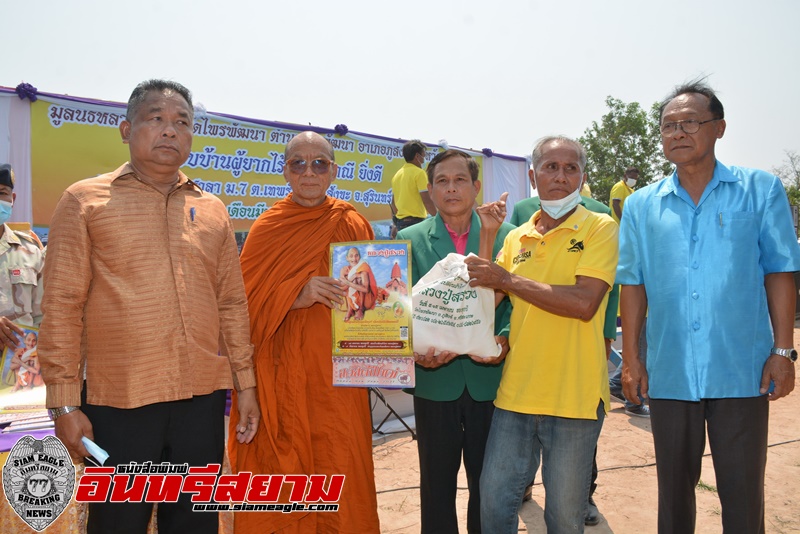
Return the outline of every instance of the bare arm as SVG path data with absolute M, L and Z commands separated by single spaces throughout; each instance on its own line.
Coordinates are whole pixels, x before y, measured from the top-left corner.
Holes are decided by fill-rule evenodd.
M 575 284 L 570 286 L 560 286 L 546 284 L 515 275 L 510 275 L 512 280 L 510 284 L 499 289 L 512 293 L 546 311 L 558 315 L 589 321 L 596 313 L 609 288 L 608 284 L 602 280 L 595 278 L 577 275 Z
M 481 222 L 481 228 L 479 246 L 479 257 L 490 261 L 494 259 L 492 256 L 496 236 L 506 216 L 506 200 L 509 194 L 505 191 L 497 201 L 484 204 L 476 209 Z
M 436 216 L 437 210 L 427 191 L 421 191 L 420 195 L 427 212 L 432 216 Z
M 623 370 L 622 375 L 623 393 L 627 399 L 631 399 L 635 403 L 639 403 L 637 391 L 638 385 L 642 396 L 647 396 L 648 388 L 648 378 L 646 369 L 640 360 L 639 349 L 639 340 L 647 308 L 647 297 L 644 285 L 623 285 L 621 291 L 620 304 L 623 338 Z
M 621 220 L 622 216 L 622 207 L 621 200 L 619 199 L 613 199 L 612 202 L 612 208 L 618 220 Z
M 24 349 L 20 347 L 15 350 L 10 363 L 10 370 L 18 370 L 22 365 L 21 355 L 24 351 Z
M 610 285 L 600 279 L 584 276 L 577 276 L 575 285 L 551 285 L 510 273 L 501 266 L 482 258 L 468 258 L 464 261 L 468 266 L 472 286 L 482 286 L 502 291 L 508 294 L 513 294 L 545 311 L 556 315 L 588 321 L 595 315 Z
M 40 365 L 38 362 L 38 358 L 33 358 L 31 359 L 34 363 L 27 363 L 20 360 L 20 365 L 33 374 L 36 375 L 40 374 Z
M 346 275 L 342 275 L 339 281 L 340 283 L 356 290 L 362 293 L 369 293 L 369 281 L 364 278 L 368 278 L 367 274 L 363 272 L 356 275 L 352 281 L 347 279 Z
M 506 200 L 509 194 L 505 191 L 498 201 L 485 204 L 475 209 L 481 221 L 481 229 L 479 243 L 479 257 L 491 261 L 495 260 L 492 256 L 496 236 L 506 216 Z M 495 309 L 506 295 L 501 291 L 495 291 Z
M 768 305 L 773 331 L 775 347 L 784 348 L 793 347 L 793 332 L 796 301 L 796 290 L 793 273 L 773 273 L 765 275 L 765 286 Z M 778 355 L 770 355 L 765 364 L 762 376 L 760 391 L 764 395 L 768 390 L 770 381 L 774 382 L 775 386 L 774 391 L 769 394 L 769 400 L 774 401 L 789 394 L 794 389 L 795 381 L 795 364 L 786 358 Z

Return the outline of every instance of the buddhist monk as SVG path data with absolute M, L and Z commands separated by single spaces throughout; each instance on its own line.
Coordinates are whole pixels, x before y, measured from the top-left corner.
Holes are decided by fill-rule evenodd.
M 337 279 L 329 276 L 329 243 L 374 239 L 370 223 L 348 203 L 325 195 L 338 171 L 331 144 L 317 133 L 305 132 L 294 137 L 286 146 L 284 176 L 293 191 L 284 199 L 277 202 L 254 223 L 242 251 L 241 261 L 248 301 L 260 405 L 263 416 L 258 434 L 248 447 L 240 446 L 236 440 L 228 440 L 233 470 L 267 474 L 346 475 L 337 512 L 246 512 L 234 514 L 236 534 L 278 532 L 299 533 L 332 532 L 362 534 L 380 532 L 372 456 L 371 421 L 367 389 L 332 387 L 331 309 L 344 304 L 347 288 Z M 279 503 L 288 503 L 292 484 L 284 484 Z
M 358 320 L 364 319 L 364 311 L 374 309 L 377 301 L 378 286 L 373 271 L 367 262 L 361 259 L 360 252 L 356 247 L 351 247 L 346 256 L 348 264 L 343 267 L 340 274 L 340 282 L 347 287 L 347 294 L 345 300 L 347 305 L 346 322 L 351 318 Z

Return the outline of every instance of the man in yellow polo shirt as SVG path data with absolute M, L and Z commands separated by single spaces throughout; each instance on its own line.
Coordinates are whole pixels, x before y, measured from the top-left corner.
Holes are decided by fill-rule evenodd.
M 481 480 L 481 514 L 483 531 L 510 533 L 518 531 L 518 512 L 525 486 L 531 481 L 543 458 L 543 480 L 547 497 L 545 519 L 549 532 L 571 531 L 583 526 L 595 446 L 609 401 L 608 377 L 603 332 L 605 307 L 617 265 L 618 227 L 607 215 L 591 213 L 579 204 L 586 160 L 585 150 L 575 141 L 559 135 L 540 139 L 533 150 L 530 176 L 537 186 L 543 208 L 531 220 L 509 233 L 495 263 L 482 258 L 467 258 L 472 283 L 510 295 L 512 305 L 510 347 L 497 395 Z M 481 241 L 491 242 L 505 212 L 503 204 L 501 212 L 480 207 L 482 227 Z
M 633 193 L 633 187 L 635 186 L 639 176 L 639 171 L 637 167 L 628 167 L 625 172 L 624 177 L 613 186 L 610 193 L 610 205 L 613 218 L 619 225 L 621 221 L 625 199 Z
M 392 179 L 392 202 L 391 206 L 395 228 L 397 232 L 422 221 L 429 215 L 434 216 L 437 212 L 436 208 L 428 193 L 428 176 L 421 166 L 425 163 L 426 147 L 420 140 L 411 140 L 404 144 L 402 150 L 406 163 L 397 172 Z

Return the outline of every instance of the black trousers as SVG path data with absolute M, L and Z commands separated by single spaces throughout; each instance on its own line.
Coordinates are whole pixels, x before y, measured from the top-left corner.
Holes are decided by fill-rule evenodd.
M 412 217 L 408 217 L 400 219 L 393 217 L 395 225 L 398 231 L 409 227 L 419 223 L 425 220 L 425 218 Z
M 722 523 L 725 534 L 748 533 L 764 533 L 764 481 L 766 461 L 769 406 L 767 396 L 749 398 L 712 399 L 696 402 L 656 399 L 650 400 L 652 430 L 654 439 L 659 493 L 658 522 L 658 534 L 679 534 L 695 532 L 696 510 L 695 488 L 700 478 L 702 457 L 704 452 L 707 430 L 722 511 Z
M 105 466 L 150 461 L 154 463 L 169 462 L 179 464 L 187 463 L 191 466 L 205 466 L 211 463 L 222 463 L 225 444 L 224 414 L 226 399 L 226 390 L 219 390 L 210 394 L 183 400 L 153 404 L 133 409 L 124 409 L 86 404 L 85 386 L 82 409 L 92 424 L 95 442 L 110 454 Z M 90 503 L 87 530 L 88 534 L 127 533 L 145 534 L 152 512 L 153 503 Z M 189 494 L 181 494 L 177 503 L 159 503 L 157 509 L 158 533 L 218 533 L 218 514 L 214 512 L 193 512 Z
M 414 396 L 414 405 L 420 469 L 421 534 L 458 534 L 458 523 L 456 511 L 457 478 L 463 456 L 469 494 L 467 517 L 467 529 L 470 534 L 481 532 L 480 519 L 480 480 L 486 443 L 494 409 L 493 401 L 474 401 L 465 387 L 460 399 L 452 401 L 433 401 Z

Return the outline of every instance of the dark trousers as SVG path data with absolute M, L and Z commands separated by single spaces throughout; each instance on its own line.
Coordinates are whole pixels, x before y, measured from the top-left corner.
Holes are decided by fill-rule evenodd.
M 425 218 L 412 217 L 408 217 L 400 219 L 395 217 L 393 217 L 395 225 L 398 231 L 409 227 L 421 222 L 425 220 Z
M 219 390 L 210 394 L 183 400 L 153 404 L 133 409 L 124 409 L 86 404 L 85 387 L 82 409 L 93 425 L 94 441 L 110 455 L 104 466 L 114 466 L 131 462 L 167 462 L 192 466 L 205 466 L 212 463 L 222 464 L 225 444 L 224 414 L 226 399 L 226 390 Z M 90 503 L 87 530 L 88 534 L 125 533 L 145 533 L 151 516 L 153 503 Z M 218 514 L 214 512 L 193 512 L 189 494 L 181 494 L 177 503 L 159 503 L 157 509 L 158 533 L 218 533 Z
M 421 534 L 458 534 L 458 523 L 456 509 L 457 478 L 463 456 L 469 494 L 467 517 L 467 529 L 469 533 L 480 533 L 480 481 L 486 443 L 494 410 L 493 401 L 474 401 L 465 388 L 460 398 L 453 401 L 433 401 L 414 396 L 414 405 L 420 469 Z
M 719 498 L 721 503 L 723 529 L 726 534 L 747 533 L 764 533 L 764 481 L 766 461 L 769 408 L 767 397 L 714 399 L 696 402 L 656 399 L 650 399 L 651 422 L 655 448 L 659 495 L 658 534 L 679 534 L 695 532 L 696 509 L 695 488 L 700 478 L 702 457 L 704 452 L 707 427 Z

